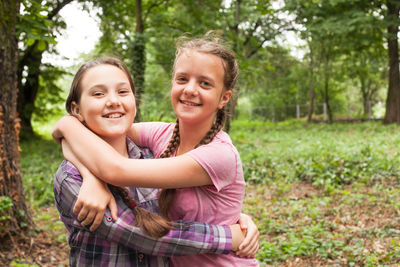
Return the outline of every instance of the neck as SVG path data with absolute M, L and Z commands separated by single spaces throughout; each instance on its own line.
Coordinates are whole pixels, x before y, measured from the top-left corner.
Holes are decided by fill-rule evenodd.
M 106 137 L 102 137 L 102 139 L 108 143 L 110 145 L 119 153 L 123 156 L 125 157 L 129 157 L 128 151 L 127 148 L 126 137 L 124 134 L 123 136 L 111 138 Z
M 178 148 L 177 155 L 183 154 L 195 148 L 206 135 L 211 128 L 213 124 L 213 119 L 212 121 L 208 121 L 200 124 L 196 123 L 197 124 L 191 124 L 179 121 L 180 144 Z

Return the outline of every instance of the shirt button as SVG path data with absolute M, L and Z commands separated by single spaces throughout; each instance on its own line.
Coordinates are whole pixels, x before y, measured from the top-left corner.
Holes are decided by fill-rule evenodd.
M 144 254 L 140 253 L 139 252 L 138 257 L 140 262 L 143 260 L 144 256 Z
M 113 221 L 112 220 L 112 217 L 110 216 L 109 216 L 105 219 L 109 222 Z

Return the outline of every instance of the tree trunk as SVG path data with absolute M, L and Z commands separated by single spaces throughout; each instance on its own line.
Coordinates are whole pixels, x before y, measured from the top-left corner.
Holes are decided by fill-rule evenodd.
M 333 118 L 332 112 L 329 101 L 330 100 L 329 95 L 329 91 L 330 71 L 330 60 L 331 46 L 329 43 L 327 49 L 324 43 L 322 51 L 324 60 L 324 101 L 326 105 L 327 109 L 328 117 L 328 122 L 332 124 Z
M 314 63 L 313 56 L 314 56 L 313 53 L 312 45 L 311 44 L 309 45 L 310 49 L 310 74 L 309 93 L 309 104 L 308 109 L 307 122 L 311 122 L 314 108 L 315 91 L 314 88 L 314 66 L 313 61 Z
M 369 98 L 368 90 L 365 79 L 362 74 L 359 75 L 360 83 L 360 87 L 362 96 L 363 108 L 363 116 L 364 118 L 368 118 L 369 114 Z
M 388 40 L 387 38 L 388 46 L 389 68 L 389 83 L 388 94 L 386 104 L 386 111 L 384 119 L 384 123 L 400 123 L 400 84 L 399 63 L 398 40 L 397 33 L 398 35 L 399 19 L 399 1 L 393 0 L 388 0 L 387 3 L 388 11 L 387 15 L 387 19 L 394 22 L 390 23 L 387 29 L 388 33 Z
M 20 5 L 20 1 L 16 0 L 4 0 L 0 2 L 0 71 L 0 172 L 0 195 L 7 197 L 12 201 L 12 208 L 8 211 L 0 210 L 0 217 L 9 215 L 9 219 L 0 219 L 0 224 L 6 224 L 6 227 L 0 227 L 0 229 L 7 229 L 6 233 L 0 233 L 1 238 L 7 235 L 19 237 L 24 237 L 28 230 L 33 226 L 33 222 L 30 211 L 27 206 L 22 183 L 20 170 L 19 151 L 19 141 L 18 139 L 20 127 L 19 120 L 17 116 L 17 98 L 18 84 L 17 71 L 18 49 L 17 38 L 15 28 Z
M 33 134 L 33 129 L 31 124 L 31 120 L 34 109 L 35 101 L 39 88 L 39 83 L 40 69 L 43 51 L 40 51 L 37 49 L 38 41 L 36 41 L 32 46 L 28 48 L 25 55 L 18 65 L 18 86 L 19 90 L 17 100 L 17 111 L 21 120 L 22 131 L 29 134 Z M 25 83 L 22 83 L 24 67 L 27 69 L 27 75 Z
M 135 0 L 136 7 L 135 13 L 136 19 L 135 38 L 132 45 L 132 64 L 131 68 L 136 88 L 136 121 L 141 121 L 140 105 L 144 91 L 145 76 L 146 60 L 144 26 L 142 7 L 142 0 Z

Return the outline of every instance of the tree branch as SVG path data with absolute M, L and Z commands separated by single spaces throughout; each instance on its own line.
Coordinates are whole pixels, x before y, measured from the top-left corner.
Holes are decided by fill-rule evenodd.
M 62 8 L 73 1 L 75 0 L 65 0 L 61 2 L 58 2 L 57 0 L 57 6 L 48 14 L 47 18 L 50 20 L 52 20 L 59 12 Z

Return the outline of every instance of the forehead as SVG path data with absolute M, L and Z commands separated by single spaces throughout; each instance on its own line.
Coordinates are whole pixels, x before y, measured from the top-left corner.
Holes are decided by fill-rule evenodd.
M 174 69 L 174 73 L 184 72 L 185 73 L 189 73 L 195 75 L 203 75 L 207 74 L 207 76 L 213 76 L 213 78 L 223 78 L 225 70 L 224 69 L 223 60 L 218 56 L 205 52 L 201 52 L 194 50 L 184 50 L 179 54 L 175 63 Z
M 94 84 L 94 83 L 103 84 L 103 83 L 108 84 L 114 82 L 125 82 L 129 83 L 129 80 L 127 75 L 124 70 L 121 69 L 113 65 L 106 64 L 102 64 L 90 68 L 85 72 L 82 78 L 82 86 L 88 86 Z

